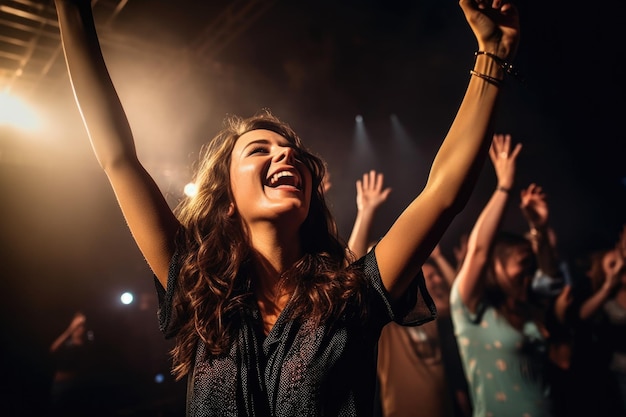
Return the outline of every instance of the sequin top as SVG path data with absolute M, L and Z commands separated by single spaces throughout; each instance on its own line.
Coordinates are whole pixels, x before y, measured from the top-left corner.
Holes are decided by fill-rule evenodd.
M 382 327 L 392 320 L 404 325 L 417 325 L 435 319 L 436 309 L 425 287 L 423 276 L 419 275 L 408 289 L 404 298 L 392 304 L 381 280 L 374 252 L 370 252 L 355 264 L 363 270 L 369 284 L 363 291 L 367 292 L 361 299 L 366 300 L 366 318 L 362 319 L 356 312 L 359 306 L 349 304 L 345 314 L 332 326 L 320 325 L 316 326 L 307 320 L 299 321 L 287 320 L 287 313 L 291 307 L 289 302 L 267 336 L 263 335 L 260 313 L 255 303 L 240 312 L 240 324 L 237 336 L 228 355 L 206 358 L 204 343 L 198 344 L 193 371 L 188 377 L 187 417 L 230 416 L 371 416 L 373 412 L 376 370 L 376 346 Z M 159 317 L 161 329 L 167 336 L 172 326 L 172 299 L 178 272 L 175 259 L 169 275 L 167 292 L 157 283 L 159 298 Z

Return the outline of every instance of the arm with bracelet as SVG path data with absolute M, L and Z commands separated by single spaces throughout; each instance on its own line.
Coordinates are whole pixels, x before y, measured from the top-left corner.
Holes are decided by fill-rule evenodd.
M 458 283 L 459 293 L 463 303 L 470 311 L 474 312 L 483 297 L 484 285 L 484 271 L 487 266 L 492 242 L 499 228 L 500 223 L 508 202 L 515 175 L 516 159 L 523 146 L 519 143 L 512 148 L 510 135 L 494 134 L 489 154 L 495 170 L 497 179 L 497 186 L 492 196 L 479 216 L 469 236 L 467 252 L 456 279 Z
M 533 282 L 533 289 L 542 295 L 549 296 L 557 295 L 563 287 L 564 281 L 562 272 L 559 266 L 559 261 L 556 246 L 556 236 L 553 230 L 549 226 L 548 222 L 549 214 L 549 209 L 545 194 L 541 186 L 533 183 L 521 191 L 520 196 L 520 208 L 529 226 L 528 238 L 530 239 L 532 246 L 537 258 L 539 270 Z

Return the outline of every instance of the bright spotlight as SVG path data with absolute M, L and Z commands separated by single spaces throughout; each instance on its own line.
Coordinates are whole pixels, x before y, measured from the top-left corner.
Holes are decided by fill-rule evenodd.
M 359 114 L 355 117 L 355 121 L 358 123 L 362 123 L 363 121 L 363 116 Z
M 156 374 L 154 379 L 157 384 L 159 384 L 163 382 L 164 380 L 164 375 L 161 373 L 157 373 L 159 374 Z
M 128 305 L 132 303 L 134 298 L 131 292 L 125 292 L 121 295 L 120 299 L 123 304 Z
M 189 183 L 185 185 L 184 190 L 185 195 L 186 195 L 189 197 L 194 197 L 197 193 L 198 192 L 197 187 L 195 183 Z
M 3 92 L 0 92 L 0 125 L 9 125 L 18 128 L 28 130 L 34 130 L 40 126 L 40 122 L 35 112 L 21 100 L 9 94 L 7 90 Z

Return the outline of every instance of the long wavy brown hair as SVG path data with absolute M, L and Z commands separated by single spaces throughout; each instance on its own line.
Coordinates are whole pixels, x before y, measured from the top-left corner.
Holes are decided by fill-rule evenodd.
M 174 312 L 179 328 L 172 353 L 174 374 L 179 380 L 192 369 L 196 346 L 200 340 L 206 344 L 208 355 L 219 356 L 228 352 L 239 325 L 239 312 L 251 302 L 254 273 L 251 269 L 251 249 L 244 224 L 238 216 L 227 214 L 233 198 L 230 186 L 230 166 L 232 149 L 239 137 L 249 131 L 260 129 L 272 130 L 284 137 L 296 147 L 297 157 L 311 170 L 313 181 L 311 201 L 308 215 L 300 229 L 300 241 L 304 256 L 283 275 L 284 279 L 296 283 L 290 302 L 290 319 L 312 319 L 318 323 L 338 318 L 344 311 L 348 301 L 360 296 L 359 288 L 366 283 L 358 269 L 346 267 L 354 259 L 338 236 L 336 224 L 325 201 L 322 183 L 326 169 L 323 161 L 304 147 L 300 139 L 290 126 L 266 110 L 247 119 L 235 116 L 226 119 L 224 129 L 203 148 L 195 176 L 197 195 L 184 201 L 175 209 L 182 226 L 178 241 L 178 248 L 180 269 L 174 301 Z

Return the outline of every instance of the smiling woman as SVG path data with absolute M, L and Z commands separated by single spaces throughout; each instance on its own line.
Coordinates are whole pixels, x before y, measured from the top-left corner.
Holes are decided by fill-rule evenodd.
M 307 166 L 312 157 L 302 150 L 297 150 L 294 144 L 281 135 L 270 130 L 252 130 L 243 134 L 234 146 L 230 170 L 231 179 L 237 178 L 237 181 L 231 181 L 233 200 L 238 203 L 236 209 L 251 229 L 255 227 L 254 216 L 260 216 L 259 220 L 275 219 L 277 214 L 293 210 L 300 215 L 294 220 L 299 224 L 303 222 L 307 215 L 312 186 L 311 169 Z M 257 208 L 263 211 L 255 215 L 251 213 L 251 218 L 245 218 L 246 205 L 253 210 Z M 319 166 L 314 171 L 321 171 L 324 166 Z M 251 230 L 251 236 L 255 236 L 254 230 Z
M 138 160 L 132 131 L 111 81 L 99 45 L 89 0 L 55 0 L 64 52 L 75 96 L 96 156 L 110 182 L 132 235 L 155 275 L 161 328 L 167 337 L 175 337 L 173 373 L 179 378 L 188 377 L 188 416 L 294 416 L 372 416 L 376 377 L 376 345 L 383 326 L 392 321 L 412 327 L 433 319 L 436 311 L 426 289 L 420 268 L 456 214 L 464 207 L 482 164 L 494 108 L 505 72 L 499 63 L 512 60 L 518 44 L 518 18 L 516 8 L 506 1 L 461 0 L 460 6 L 483 54 L 477 54 L 465 97 L 432 166 L 429 181 L 371 252 L 357 260 L 338 237 L 337 228 L 324 199 L 325 163 L 307 150 L 291 127 L 267 111 L 249 118 L 231 117 L 218 135 L 205 146 L 195 180 L 197 192 L 172 211 L 155 182 Z

